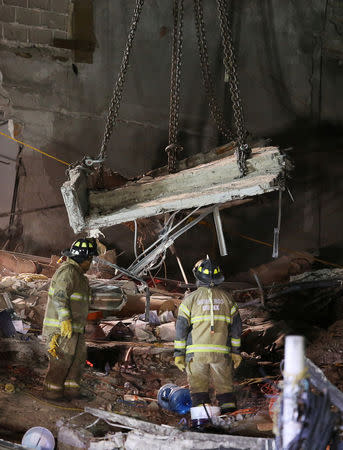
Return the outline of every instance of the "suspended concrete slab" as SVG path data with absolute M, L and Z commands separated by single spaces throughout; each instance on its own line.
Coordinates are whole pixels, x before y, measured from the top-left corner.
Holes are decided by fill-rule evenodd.
M 228 156 L 175 173 L 155 178 L 146 176 L 136 182 L 129 182 L 123 186 L 113 190 L 87 190 L 87 176 L 83 167 L 78 166 L 69 171 L 69 181 L 65 182 L 61 189 L 68 214 L 70 224 L 75 233 L 88 230 L 99 229 L 141 218 L 154 216 L 167 212 L 223 203 L 254 196 L 277 190 L 279 186 L 279 179 L 286 170 L 287 160 L 277 147 L 253 148 L 251 158 L 247 160 L 248 172 L 247 176 L 240 178 L 236 158 L 232 153 Z

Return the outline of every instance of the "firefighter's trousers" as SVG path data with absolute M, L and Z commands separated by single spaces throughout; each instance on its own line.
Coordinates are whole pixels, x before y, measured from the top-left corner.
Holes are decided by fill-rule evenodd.
M 83 369 L 86 359 L 86 349 L 84 335 L 79 333 L 73 333 L 71 340 L 60 336 L 58 341 L 59 345 L 57 350 L 58 356 L 58 360 L 50 355 L 48 371 L 44 383 L 44 397 L 52 399 L 57 399 L 62 397 L 71 398 L 79 396 L 80 386 L 80 381 Z
M 216 397 L 220 406 L 224 412 L 235 409 L 235 398 L 233 392 L 232 369 L 232 363 L 231 358 L 226 355 L 212 354 L 195 354 L 192 360 L 186 364 L 186 368 L 193 406 L 197 406 L 206 403 L 210 403 L 209 392 L 209 386 L 211 380 L 216 393 Z

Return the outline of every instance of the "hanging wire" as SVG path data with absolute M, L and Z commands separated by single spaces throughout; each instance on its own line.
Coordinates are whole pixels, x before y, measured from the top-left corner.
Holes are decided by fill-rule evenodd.
M 142 252 L 136 259 L 129 267 L 128 270 L 129 270 L 141 259 L 153 248 L 161 241 L 163 240 L 164 236 L 160 236 L 157 240 L 146 249 L 142 251 Z M 194 213 L 200 209 L 200 206 L 196 208 L 186 216 L 177 224 L 170 229 L 169 232 L 173 231 L 184 222 L 193 215 L 194 215 Z M 181 211 L 179 210 L 174 213 L 175 214 L 176 214 Z
M 135 258 L 137 258 L 137 233 L 138 229 L 137 225 L 137 221 L 135 218 L 134 223 L 134 250 Z

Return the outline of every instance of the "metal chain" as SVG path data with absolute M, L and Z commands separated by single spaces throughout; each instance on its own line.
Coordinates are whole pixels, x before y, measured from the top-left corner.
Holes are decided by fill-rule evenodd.
M 228 13 L 226 4 L 226 0 L 217 0 L 217 4 L 223 48 L 224 58 L 224 65 L 229 77 L 229 87 L 233 110 L 234 122 L 237 135 L 237 142 L 238 146 L 236 151 L 237 161 L 241 176 L 245 176 L 247 173 L 247 168 L 246 159 L 250 156 L 251 150 L 245 142 L 246 132 L 244 121 L 243 111 L 238 82 L 235 57 L 233 48 L 231 28 L 228 17 Z
M 136 0 L 136 4 L 132 19 L 127 41 L 122 60 L 117 80 L 114 87 L 107 117 L 105 131 L 99 155 L 97 159 L 103 161 L 106 157 L 107 146 L 111 137 L 117 118 L 121 102 L 124 85 L 131 51 L 137 27 L 144 2 L 144 0 Z
M 194 0 L 194 13 L 196 30 L 202 75 L 206 94 L 208 98 L 210 112 L 220 132 L 229 142 L 235 139 L 235 135 L 225 122 L 223 113 L 217 103 L 215 96 L 213 79 L 209 63 L 208 50 L 204 21 L 202 0 Z
M 169 135 L 168 146 L 164 149 L 168 154 L 168 170 L 171 173 L 176 171 L 176 156 L 178 152 L 182 151 L 182 147 L 178 144 L 177 139 L 179 124 L 180 94 L 181 74 L 182 51 L 183 37 L 183 0 L 174 0 L 173 9 L 173 15 L 174 19 L 173 28 L 172 53 L 171 72 L 170 99 L 169 124 Z

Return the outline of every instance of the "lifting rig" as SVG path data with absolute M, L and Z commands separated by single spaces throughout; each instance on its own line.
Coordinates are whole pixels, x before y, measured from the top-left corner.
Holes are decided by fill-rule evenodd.
M 174 212 L 168 220 L 163 233 L 153 245 L 138 256 L 128 269 L 112 265 L 126 275 L 141 281 L 147 295 L 146 319 L 149 317 L 149 289 L 141 277 L 149 270 L 157 267 L 163 262 L 167 248 L 173 244 L 174 240 L 209 214 L 213 213 L 221 255 L 227 255 L 220 219 L 219 206 L 233 201 L 278 190 L 280 203 L 288 161 L 277 147 L 266 147 L 250 148 L 246 141 L 247 136 L 236 68 L 227 0 L 216 0 L 223 51 L 223 61 L 228 82 L 233 114 L 233 131 L 228 125 L 215 97 L 213 79 L 210 68 L 206 36 L 202 0 L 193 0 L 195 23 L 202 76 L 211 115 L 219 131 L 229 144 L 200 155 L 192 162 L 192 157 L 179 162 L 178 157 L 183 148 L 178 141 L 183 34 L 183 15 L 184 0 L 173 0 L 173 23 L 168 144 L 165 149 L 168 156 L 168 174 L 155 177 L 143 177 L 134 183 L 130 182 L 113 190 L 96 190 L 89 187 L 89 175 L 96 170 L 101 173 L 107 156 L 107 148 L 117 120 L 131 52 L 138 24 L 145 0 L 137 0 L 118 76 L 114 86 L 101 147 L 97 158 L 85 157 L 81 163 L 74 164 L 68 171 L 69 180 L 64 183 L 61 189 L 71 226 L 75 233 L 84 232 L 91 234 L 103 228 L 129 221 Z M 274 256 L 278 256 L 278 238 L 281 216 L 280 209 L 278 225 L 274 232 Z M 177 224 L 173 224 L 177 212 L 196 208 Z M 185 225 L 181 226 L 193 213 L 206 206 L 198 217 Z

